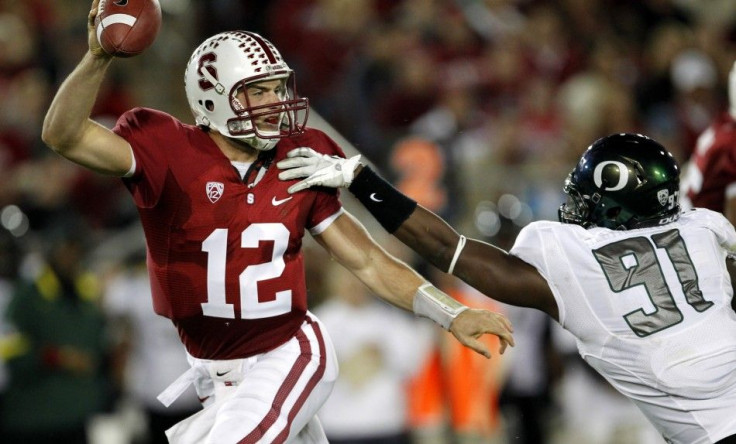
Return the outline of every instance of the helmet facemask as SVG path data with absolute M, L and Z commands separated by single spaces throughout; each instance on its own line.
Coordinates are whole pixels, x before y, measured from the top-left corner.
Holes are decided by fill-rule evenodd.
M 637 228 L 640 224 L 638 218 L 630 211 L 611 199 L 596 193 L 590 195 L 582 194 L 575 185 L 566 181 L 564 190 L 567 196 L 567 202 L 562 204 L 557 211 L 560 222 L 579 225 L 585 228 L 602 227 L 616 230 Z
M 230 106 L 235 116 L 226 121 L 226 136 L 242 140 L 259 150 L 270 150 L 281 139 L 303 131 L 308 117 L 308 104 L 307 99 L 292 99 L 296 96 L 293 73 L 287 77 L 277 76 L 255 81 L 251 79 L 241 81 L 234 85 L 229 97 Z M 255 84 L 271 81 L 272 80 L 281 80 L 282 84 L 278 96 L 278 101 L 261 105 L 251 105 L 247 89 Z M 265 122 L 274 129 L 264 128 L 261 122 Z
M 590 212 L 589 206 L 586 201 L 586 199 L 572 182 L 572 173 L 570 173 L 566 179 L 563 189 L 567 197 L 567 201 L 560 206 L 558 210 L 558 217 L 561 222 L 566 223 L 580 225 L 586 228 L 592 224 L 588 220 Z

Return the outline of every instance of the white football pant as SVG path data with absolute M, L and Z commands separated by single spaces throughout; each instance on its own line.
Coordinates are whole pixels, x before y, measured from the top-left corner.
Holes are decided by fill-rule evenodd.
M 295 336 L 284 344 L 270 352 L 244 359 L 221 361 L 203 360 L 190 357 L 196 390 L 205 408 L 166 431 L 170 444 L 237 444 L 272 443 L 326 444 L 327 440 L 316 415 L 332 390 L 338 371 L 337 359 L 331 340 L 321 323 L 310 312 L 305 322 Z

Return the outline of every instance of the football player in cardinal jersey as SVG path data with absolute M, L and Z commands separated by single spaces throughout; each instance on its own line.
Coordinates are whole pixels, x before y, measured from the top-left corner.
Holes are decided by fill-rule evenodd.
M 728 269 L 736 252 L 736 230 L 721 214 L 703 208 L 682 213 L 678 202 L 679 168 L 672 154 L 654 140 L 638 134 L 616 134 L 598 140 L 587 149 L 563 186 L 568 200 L 559 209 L 560 222 L 536 221 L 523 228 L 509 253 L 487 243 L 462 237 L 438 216 L 407 198 L 367 167 L 357 166 L 358 175 L 345 174 L 346 161 L 321 155 L 308 148 L 297 148 L 278 164 L 283 179 L 308 177 L 288 190 L 295 193 L 313 186 L 347 186 L 375 217 L 399 239 L 441 269 L 455 275 L 494 299 L 512 305 L 535 308 L 548 314 L 576 337 L 579 352 L 589 365 L 638 406 L 669 444 L 736 443 L 736 312 L 732 309 L 733 295 Z
M 729 75 L 728 85 L 729 107 L 728 111 L 721 114 L 715 120 L 698 138 L 695 149 L 685 168 L 685 174 L 681 185 L 683 210 L 695 207 L 706 208 L 723 213 L 732 224 L 736 224 L 736 62 Z
M 193 366 L 159 397 L 168 404 L 193 383 L 206 408 L 166 432 L 171 443 L 240 443 L 327 442 L 315 414 L 328 396 L 337 374 L 336 357 L 327 332 L 308 310 L 301 242 L 306 230 L 336 259 L 388 303 L 431 319 L 453 333 L 460 342 L 489 357 L 491 352 L 477 339 L 486 332 L 501 337 L 501 351 L 513 343 L 510 324 L 503 315 L 463 306 L 425 281 L 420 275 L 378 246 L 359 222 L 342 209 L 336 190 L 322 188 L 294 195 L 287 193 L 289 183 L 278 180 L 275 164 L 295 147 L 309 147 L 324 155 L 345 157 L 340 148 L 321 131 L 305 127 L 308 103 L 296 94 L 293 72 L 270 42 L 252 31 L 223 32 L 204 41 L 193 53 L 185 71 L 185 90 L 197 125 L 188 125 L 161 111 L 139 108 L 124 113 L 111 131 L 89 119 L 95 96 L 112 58 L 101 49 L 92 26 L 99 4 L 95 0 L 89 15 L 89 51 L 60 87 L 45 118 L 42 138 L 52 149 L 72 161 L 100 173 L 122 177 L 139 210 L 147 244 L 147 258 L 155 311 L 173 320 Z

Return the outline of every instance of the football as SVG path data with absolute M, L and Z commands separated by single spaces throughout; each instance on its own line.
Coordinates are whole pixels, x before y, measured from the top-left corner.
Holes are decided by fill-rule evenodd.
M 94 24 L 97 38 L 104 51 L 111 55 L 118 57 L 130 57 L 141 53 L 153 43 L 161 26 L 161 11 L 158 0 L 100 0 Z

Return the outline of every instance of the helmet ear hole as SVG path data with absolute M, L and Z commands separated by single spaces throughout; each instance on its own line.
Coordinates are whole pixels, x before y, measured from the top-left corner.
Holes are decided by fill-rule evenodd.
M 612 220 L 616 219 L 621 212 L 621 208 L 619 207 L 614 207 L 616 208 L 611 208 L 606 211 L 605 216 L 608 219 L 612 219 Z
M 214 102 L 211 100 L 206 100 L 204 104 L 204 106 L 208 111 L 213 112 L 215 108 Z

